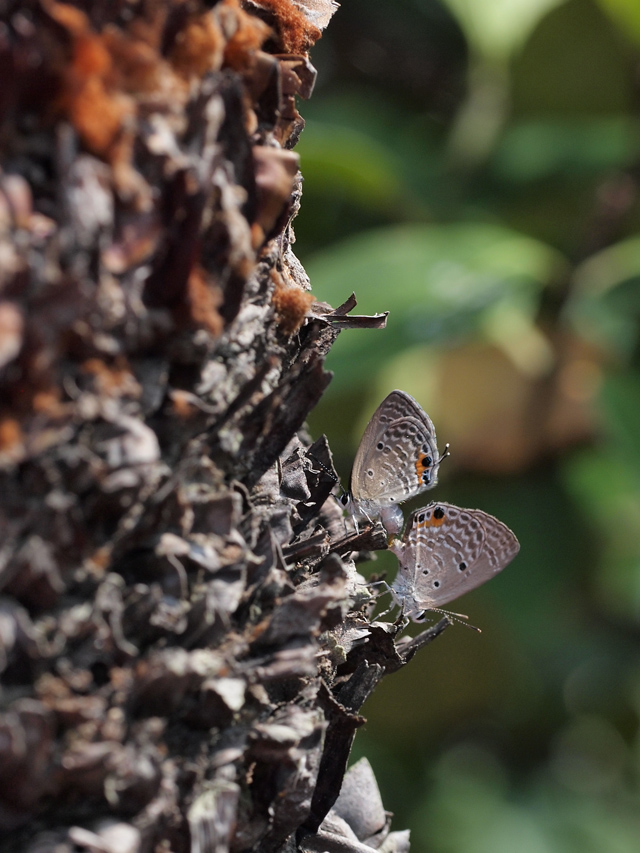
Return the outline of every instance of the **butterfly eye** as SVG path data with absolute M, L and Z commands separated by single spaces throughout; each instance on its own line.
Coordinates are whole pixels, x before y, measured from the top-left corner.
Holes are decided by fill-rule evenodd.
M 346 506 L 348 502 L 349 498 L 348 493 L 345 493 L 338 498 L 339 502 L 344 506 Z

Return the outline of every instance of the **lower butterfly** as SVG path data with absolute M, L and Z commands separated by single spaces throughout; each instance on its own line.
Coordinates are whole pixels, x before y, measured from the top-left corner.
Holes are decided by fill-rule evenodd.
M 422 621 L 425 611 L 435 610 L 486 582 L 508 565 L 519 552 L 520 546 L 515 534 L 501 521 L 481 510 L 461 508 L 444 502 L 435 502 L 411 514 L 401 539 L 394 539 L 389 546 L 399 561 L 399 570 L 390 591 L 405 616 L 415 621 Z

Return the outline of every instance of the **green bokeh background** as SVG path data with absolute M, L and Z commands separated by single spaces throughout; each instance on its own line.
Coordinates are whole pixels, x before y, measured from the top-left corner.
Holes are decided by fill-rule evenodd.
M 640 439 L 640 2 L 634 0 L 404 0 L 345 0 L 312 55 L 320 76 L 312 100 L 300 107 L 308 122 L 299 147 L 305 180 L 302 211 L 296 221 L 297 251 L 310 275 L 315 298 L 338 305 L 355 290 L 362 313 L 391 312 L 386 331 L 344 331 L 328 359 L 335 379 L 312 417 L 311 431 L 328 435 L 344 483 L 366 419 L 394 386 L 412 393 L 432 416 L 441 444 L 453 444 L 433 497 L 493 512 L 515 529 L 522 553 L 502 575 L 454 604 L 482 633 L 453 627 L 401 672 L 386 679 L 363 710 L 369 722 L 358 734 L 353 757 L 368 756 L 397 829 L 411 827 L 413 853 L 629 853 L 640 850 Z M 386 554 L 362 571 L 395 571 L 395 559 Z

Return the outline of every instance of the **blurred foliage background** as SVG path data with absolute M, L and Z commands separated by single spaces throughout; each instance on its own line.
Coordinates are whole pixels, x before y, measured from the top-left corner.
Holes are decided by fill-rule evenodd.
M 441 445 L 451 441 L 452 455 L 442 466 L 439 487 L 427 496 L 487 510 L 511 525 L 521 541 L 522 553 L 502 575 L 455 604 L 483 633 L 455 626 L 400 673 L 386 679 L 364 709 L 369 724 L 358 734 L 354 757 L 369 757 L 397 828 L 411 827 L 413 853 L 623 853 L 640 850 L 640 117 L 640 2 L 634 0 L 399 0 L 389 3 L 345 0 L 312 56 L 319 70 L 318 88 L 304 110 L 308 122 L 299 147 L 305 179 L 303 207 L 296 225 L 298 253 L 307 268 L 316 298 L 338 305 L 354 290 L 363 313 L 391 311 L 387 331 L 344 331 L 329 359 L 335 377 L 311 424 L 314 435 L 327 432 L 345 485 L 357 443 L 369 416 L 386 393 L 397 386 L 414 395 L 434 419 Z M 395 572 L 394 557 L 384 555 L 366 570 Z

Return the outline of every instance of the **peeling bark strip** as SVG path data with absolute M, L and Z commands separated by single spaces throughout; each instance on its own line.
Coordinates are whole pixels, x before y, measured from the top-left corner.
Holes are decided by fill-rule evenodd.
M 384 673 L 398 668 L 445 624 L 404 645 L 394 643 L 392 626 L 368 622 L 372 597 L 356 573 L 353 550 L 386 547 L 380 528 L 346 535 L 340 509 L 329 497 L 336 479 L 326 438 L 311 445 L 303 425 L 330 380 L 323 359 L 343 327 L 383 328 L 386 316 L 353 317 L 354 296 L 336 310 L 314 302 L 305 273 L 291 249 L 301 183 L 293 147 L 303 126 L 294 98 L 310 96 L 316 74 L 306 54 L 334 10 L 329 0 L 198 0 L 124 4 L 103 0 L 26 0 L 0 5 L 1 126 L 0 249 L 0 850 L 114 853 L 307 850 L 406 851 L 408 833 L 391 833 L 370 768 L 361 762 L 349 771 L 340 790 L 361 704 Z

